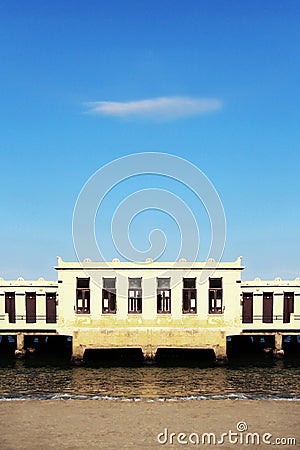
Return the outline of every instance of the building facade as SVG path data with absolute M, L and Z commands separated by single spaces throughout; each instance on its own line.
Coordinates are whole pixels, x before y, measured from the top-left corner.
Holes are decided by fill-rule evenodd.
M 57 281 L 26 281 L 21 278 L 15 281 L 0 280 L 0 335 L 17 335 L 17 352 L 24 352 L 24 334 L 72 336 L 72 355 L 74 362 L 83 360 L 85 351 L 91 349 L 140 348 L 146 361 L 154 360 L 158 348 L 171 348 L 212 349 L 218 362 L 227 361 L 226 344 L 228 336 L 250 335 L 275 335 L 274 354 L 282 355 L 282 335 L 299 335 L 300 313 L 300 277 L 293 281 L 284 281 L 278 278 L 272 281 L 242 281 L 241 275 L 243 269 L 241 257 L 233 262 L 216 262 L 212 260 L 190 263 L 183 259 L 177 262 L 162 262 L 128 263 L 115 259 L 111 262 L 93 262 L 87 259 L 82 262 L 66 262 L 57 257 Z
M 234 331 L 239 326 L 240 318 L 239 300 L 241 273 L 241 259 L 231 263 L 216 263 L 212 260 L 205 263 L 189 263 L 183 260 L 177 263 L 160 263 L 148 261 L 142 264 L 122 262 L 118 260 L 108 263 L 97 263 L 87 260 L 81 263 L 74 263 L 65 262 L 58 258 L 59 313 L 58 326 L 61 333 L 73 333 L 73 358 L 82 359 L 85 349 L 102 348 L 142 348 L 145 359 L 153 359 L 158 348 L 190 348 L 213 349 L 218 360 L 226 358 L 226 336 Z
M 42 278 L 35 280 L 25 280 L 21 276 L 16 280 L 6 280 L 0 278 L 0 336 L 11 335 L 17 335 L 17 354 L 21 355 L 25 353 L 24 344 L 24 335 L 43 335 L 47 336 L 51 334 L 55 335 L 57 332 L 57 303 L 58 285 L 56 281 L 47 281 Z

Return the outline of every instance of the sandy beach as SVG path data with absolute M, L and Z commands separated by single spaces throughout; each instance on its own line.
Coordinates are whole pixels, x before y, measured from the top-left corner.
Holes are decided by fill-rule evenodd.
M 23 401 L 1 402 L 0 407 L 1 439 L 0 449 L 92 449 L 148 449 L 192 447 L 237 448 L 270 448 L 270 444 L 274 447 L 276 439 L 281 439 L 280 444 L 276 442 L 276 447 L 299 448 L 300 442 L 300 413 L 299 402 L 279 401 L 258 401 L 224 400 L 161 402 L 131 402 L 80 400 L 60 400 L 56 401 Z M 209 444 L 206 436 L 205 446 L 201 440 L 204 433 L 214 433 L 217 444 Z M 244 445 L 247 433 L 257 433 L 260 437 L 257 445 L 257 435 L 253 444 Z M 285 440 L 292 437 L 296 439 L 296 445 Z M 228 433 L 223 438 L 221 433 Z M 231 429 L 234 434 L 228 435 Z

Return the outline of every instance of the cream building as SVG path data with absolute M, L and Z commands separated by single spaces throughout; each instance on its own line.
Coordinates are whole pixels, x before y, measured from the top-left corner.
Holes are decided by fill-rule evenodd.
M 42 278 L 35 280 L 25 280 L 21 276 L 16 280 L 5 280 L 0 277 L 0 335 L 17 335 L 17 349 L 19 354 L 24 354 L 24 335 L 48 335 L 57 333 L 57 298 L 58 284 L 54 281 L 47 281 Z
M 283 280 L 279 277 L 274 280 L 263 280 L 256 278 L 252 281 L 246 281 L 241 283 L 241 297 L 242 311 L 241 315 L 242 327 L 242 334 L 254 336 L 257 335 L 275 335 L 275 354 L 283 355 L 282 346 L 282 339 L 284 335 L 300 335 L 300 277 L 293 280 Z
M 241 276 L 243 268 L 240 256 L 236 261 L 217 263 L 213 260 L 190 263 L 183 259 L 177 262 L 152 262 L 136 263 L 120 262 L 117 258 L 111 262 L 93 262 L 87 259 L 82 262 L 65 262 L 58 256 L 56 269 L 58 274 L 57 281 L 26 281 L 20 278 L 16 281 L 7 281 L 0 279 L 0 320 L 0 335 L 17 335 L 17 352 L 24 353 L 24 334 L 72 336 L 73 361 L 82 361 L 86 349 L 140 348 L 146 360 L 153 360 L 159 348 L 177 348 L 212 349 L 218 362 L 226 361 L 226 341 L 229 336 L 250 335 L 275 335 L 274 354 L 282 355 L 282 335 L 299 334 L 300 314 L 300 277 L 293 281 L 284 281 L 278 278 L 272 281 L 242 281 Z
M 59 308 L 58 330 L 63 333 L 73 335 L 73 358 L 82 359 L 85 349 L 135 347 L 142 348 L 145 359 L 153 359 L 158 348 L 186 348 L 213 349 L 218 360 L 226 359 L 226 336 L 237 332 L 240 322 L 240 302 L 241 258 L 234 262 L 216 264 L 213 260 L 203 263 L 189 263 L 183 260 L 176 263 L 162 262 L 129 263 L 116 260 L 109 263 L 98 263 L 87 260 L 83 262 L 65 262 L 58 258 Z

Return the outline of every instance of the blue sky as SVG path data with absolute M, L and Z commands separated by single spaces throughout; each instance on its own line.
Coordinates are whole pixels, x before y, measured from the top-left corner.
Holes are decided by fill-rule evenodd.
M 165 152 L 187 159 L 206 174 L 217 190 L 224 206 L 227 222 L 227 239 L 223 260 L 232 260 L 242 254 L 247 268 L 242 278 L 280 276 L 284 278 L 300 276 L 300 236 L 299 232 L 300 104 L 300 2 L 295 0 L 233 1 L 198 0 L 180 1 L 46 1 L 3 1 L 0 6 L 1 108 L 0 134 L 1 168 L 0 277 L 57 277 L 51 266 L 55 265 L 57 254 L 68 260 L 75 260 L 72 238 L 72 216 L 77 197 L 83 185 L 95 171 L 116 158 L 139 152 Z M 111 193 L 112 200 L 97 221 L 99 239 L 109 235 L 110 206 L 123 200 L 122 194 L 146 187 L 161 187 L 172 190 L 196 210 L 197 206 L 189 193 L 168 181 L 141 177 Z M 178 229 L 165 215 L 149 211 L 132 223 L 133 239 L 137 246 L 145 246 L 149 229 L 164 226 L 170 248 L 163 259 L 170 259 L 178 242 Z M 204 216 L 199 207 L 199 227 L 203 232 L 203 256 L 209 239 Z M 106 253 L 109 260 L 118 254 L 107 246 Z

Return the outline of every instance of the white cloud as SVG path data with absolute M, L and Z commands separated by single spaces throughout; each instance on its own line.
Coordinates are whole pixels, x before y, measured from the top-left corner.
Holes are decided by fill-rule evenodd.
M 168 120 L 183 117 L 195 115 L 204 114 L 221 109 L 222 105 L 221 101 L 217 99 L 209 98 L 172 97 L 160 97 L 158 98 L 148 99 L 136 101 L 122 102 L 112 102 L 108 101 L 90 102 L 86 104 L 89 108 L 89 112 L 101 115 L 121 117 L 132 117 Z

